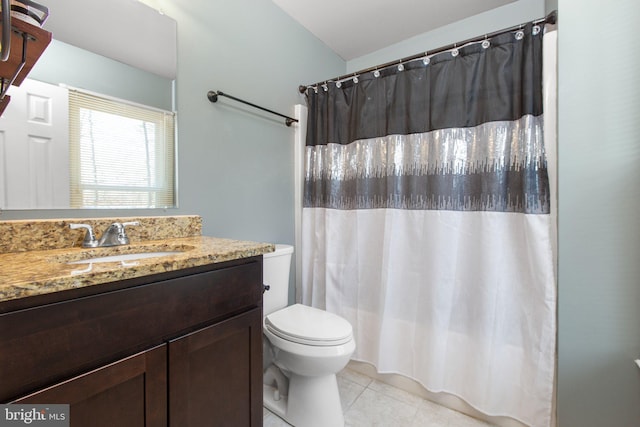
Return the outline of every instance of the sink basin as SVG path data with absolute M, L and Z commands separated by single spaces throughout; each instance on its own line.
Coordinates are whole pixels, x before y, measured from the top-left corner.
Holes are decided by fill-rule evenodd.
M 157 257 L 161 257 L 179 254 L 183 253 L 183 251 L 159 251 L 157 252 L 150 252 L 136 253 L 120 254 L 108 256 L 102 256 L 85 259 L 69 262 L 66 264 L 79 264 L 102 263 L 112 262 L 133 261 L 141 259 Z

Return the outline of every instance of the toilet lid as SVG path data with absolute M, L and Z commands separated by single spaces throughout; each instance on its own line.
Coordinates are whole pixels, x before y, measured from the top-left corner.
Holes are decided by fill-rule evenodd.
M 350 323 L 340 316 L 315 308 L 299 304 L 295 304 L 270 314 L 265 318 L 265 327 L 274 334 L 284 339 L 303 344 L 321 346 L 339 345 L 349 342 L 352 338 L 352 327 Z

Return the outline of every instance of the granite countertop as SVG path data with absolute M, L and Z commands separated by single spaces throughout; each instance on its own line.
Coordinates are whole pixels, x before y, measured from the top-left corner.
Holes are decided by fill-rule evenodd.
M 122 246 L 88 249 L 79 247 L 19 252 L 0 253 L 0 302 L 61 291 L 113 282 L 133 278 L 255 256 L 274 251 L 275 245 L 267 243 L 260 243 L 201 236 L 186 237 L 141 241 Z M 70 262 L 100 256 L 145 252 L 159 252 L 161 251 L 181 251 L 177 254 L 129 261 L 83 264 L 67 264 Z

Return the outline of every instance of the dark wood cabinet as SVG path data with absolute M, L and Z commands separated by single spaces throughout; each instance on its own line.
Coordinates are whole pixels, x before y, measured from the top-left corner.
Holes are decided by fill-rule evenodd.
M 52 34 L 41 28 L 21 20 L 11 17 L 12 32 L 10 52 L 10 56 L 6 62 L 0 62 L 0 80 L 2 83 L 2 92 L 0 92 L 0 116 L 9 102 L 10 97 L 5 94 L 7 88 L 11 85 L 15 85 L 19 86 L 24 80 L 42 54 L 50 43 L 52 38 Z M 0 32 L 3 26 L 0 22 Z
M 167 364 L 166 344 L 132 356 L 47 388 L 15 401 L 12 403 L 26 403 L 69 404 L 71 424 L 75 426 L 110 427 L 116 426 L 123 427 L 162 427 L 167 425 L 167 384 L 166 380 Z
M 262 426 L 262 408 L 261 309 L 255 309 L 247 313 L 202 329 L 169 342 L 169 381 L 171 385 L 169 396 L 170 425 L 175 426 L 211 427 L 216 426 Z M 251 387 L 257 382 L 260 387 Z
M 52 404 L 57 403 L 71 404 L 71 427 L 130 426 L 176 426 L 180 427 L 229 426 L 258 426 L 262 424 L 262 256 L 123 281 L 106 287 L 109 291 L 100 293 L 100 285 L 91 293 L 62 300 L 58 294 L 55 302 L 7 311 L 0 309 L 0 402 Z

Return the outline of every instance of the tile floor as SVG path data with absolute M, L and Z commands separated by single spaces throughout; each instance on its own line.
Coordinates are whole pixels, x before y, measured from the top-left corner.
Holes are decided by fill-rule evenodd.
M 345 418 L 346 427 L 491 427 L 486 423 L 423 399 L 415 395 L 370 378 L 347 368 L 338 374 L 338 381 Z M 264 408 L 263 427 L 289 427 L 287 423 L 274 414 Z

